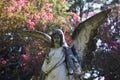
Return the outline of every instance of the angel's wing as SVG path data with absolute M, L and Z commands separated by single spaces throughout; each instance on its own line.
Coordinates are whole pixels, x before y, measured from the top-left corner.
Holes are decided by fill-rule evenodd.
M 50 36 L 47 34 L 43 32 L 35 30 L 24 30 L 21 32 L 22 33 L 20 34 L 30 37 L 28 36 L 33 37 L 37 39 L 38 39 L 45 44 L 47 44 L 47 47 L 50 47 L 51 45 L 51 36 Z
M 75 28 L 75 30 L 72 35 L 73 43 L 74 48 L 76 52 L 77 53 L 79 58 L 82 60 L 85 53 L 89 50 L 90 50 L 90 47 L 94 46 L 92 45 L 89 47 L 88 44 L 91 43 L 89 42 L 93 40 L 96 35 L 97 30 L 99 26 L 103 23 L 104 20 L 107 16 L 110 11 L 110 9 L 108 10 L 106 10 L 99 13 L 91 17 L 78 25 L 79 26 Z

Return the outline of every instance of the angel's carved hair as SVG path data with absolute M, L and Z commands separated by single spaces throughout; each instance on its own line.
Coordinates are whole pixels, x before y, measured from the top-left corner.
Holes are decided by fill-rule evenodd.
M 64 36 L 62 30 L 58 29 L 56 29 L 52 34 L 51 36 L 52 40 L 51 39 L 52 44 L 51 42 L 51 47 L 55 47 L 54 43 L 54 39 L 53 39 L 56 34 L 60 36 L 60 46 L 63 46 L 64 40 Z

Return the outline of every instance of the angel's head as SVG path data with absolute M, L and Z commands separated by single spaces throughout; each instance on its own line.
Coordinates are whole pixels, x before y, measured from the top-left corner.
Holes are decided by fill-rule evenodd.
M 63 30 L 57 29 L 52 33 L 51 37 L 52 39 L 52 45 L 51 43 L 52 47 L 57 48 L 63 46 L 64 42 L 64 35 L 62 31 Z

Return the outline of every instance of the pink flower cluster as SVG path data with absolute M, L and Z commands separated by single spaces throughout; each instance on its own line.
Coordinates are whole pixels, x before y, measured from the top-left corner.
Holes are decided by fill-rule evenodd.
M 29 54 L 23 54 L 21 55 L 22 63 L 21 61 L 22 65 L 26 65 L 28 61 L 29 57 Z
M 91 17 L 89 16 L 93 16 L 97 13 L 93 11 L 94 12 L 89 12 L 91 13 L 87 16 Z
M 40 18 L 40 14 L 38 13 L 39 14 L 35 14 L 34 18 L 34 22 L 38 23 L 36 22 L 38 22 Z
M 67 21 L 73 26 L 77 26 L 80 22 L 79 17 L 76 13 L 72 12 L 68 12 L 68 15 L 69 13 L 72 17 L 73 18 L 69 18 Z
M 27 23 L 28 29 L 33 30 L 35 25 L 39 20 L 40 18 L 40 14 L 36 13 L 37 14 L 32 14 L 27 12 L 29 9 L 28 5 L 26 4 L 31 3 L 30 1 L 26 0 L 11 0 L 11 1 L 8 5 L 6 4 L 7 5 L 3 8 L 8 11 L 8 14 L 9 18 L 12 18 L 13 16 L 19 19 L 23 18 L 24 20 L 25 18 L 25 22 L 29 23 L 28 24 Z M 25 23 L 23 26 L 26 25 Z
M 6 60 L 2 60 L 1 62 L 4 66 L 7 62 Z
M 29 30 L 33 30 L 35 25 L 35 23 L 33 21 L 29 20 L 28 21 L 28 28 Z
M 28 27 L 29 30 L 34 30 L 35 25 L 40 22 L 40 13 L 39 12 L 35 14 L 31 14 L 27 16 L 29 17 L 27 17 L 28 19 L 27 18 Z
M 10 58 L 8 59 L 0 58 L 0 62 L 2 65 L 6 65 L 10 60 L 14 59 L 14 56 L 10 56 Z
M 17 11 L 15 10 L 20 11 L 21 11 L 23 7 L 27 5 L 28 1 L 26 0 L 12 0 L 10 4 L 9 3 L 9 7 L 8 5 L 5 7 L 4 8 L 10 12 Z
M 37 56 L 40 58 L 43 56 L 44 52 L 45 51 L 41 51 L 39 52 L 38 52 Z
M 48 3 L 47 4 L 43 6 L 42 10 L 41 10 L 43 18 L 46 20 L 52 20 L 53 19 L 52 8 L 51 9 L 52 5 L 53 4 Z
M 120 9 L 120 4 L 116 5 L 118 6 L 118 9 Z
M 75 19 L 73 20 L 78 20 L 79 17 L 76 13 L 72 12 L 68 12 L 68 14 L 69 14 Z
M 27 0 L 12 0 L 12 4 L 16 7 L 21 7 L 25 6 L 28 2 Z

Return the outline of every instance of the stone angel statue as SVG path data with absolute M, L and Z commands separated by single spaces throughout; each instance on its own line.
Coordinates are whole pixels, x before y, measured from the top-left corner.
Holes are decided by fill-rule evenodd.
M 110 8 L 109 10 L 101 11 L 103 12 L 98 13 L 95 15 L 89 18 L 78 25 L 73 32 L 71 38 L 72 36 L 73 44 L 72 42 L 72 47 L 68 46 L 66 41 L 64 37 L 64 35 L 61 29 L 57 29 L 54 31 L 53 31 L 52 35 L 50 35 L 40 31 L 30 30 L 26 30 L 22 32 L 25 34 L 25 35 L 35 37 L 45 42 L 46 45 L 47 43 L 47 47 L 51 47 L 50 48 L 45 58 L 42 66 L 42 70 L 45 75 L 44 76 L 43 80 L 80 80 L 81 70 L 82 72 L 81 66 L 81 62 L 82 62 L 87 51 L 92 51 L 96 49 L 91 49 L 92 45 L 90 47 L 89 43 L 93 40 L 96 35 L 97 30 L 98 28 L 103 22 L 109 13 L 110 12 Z

